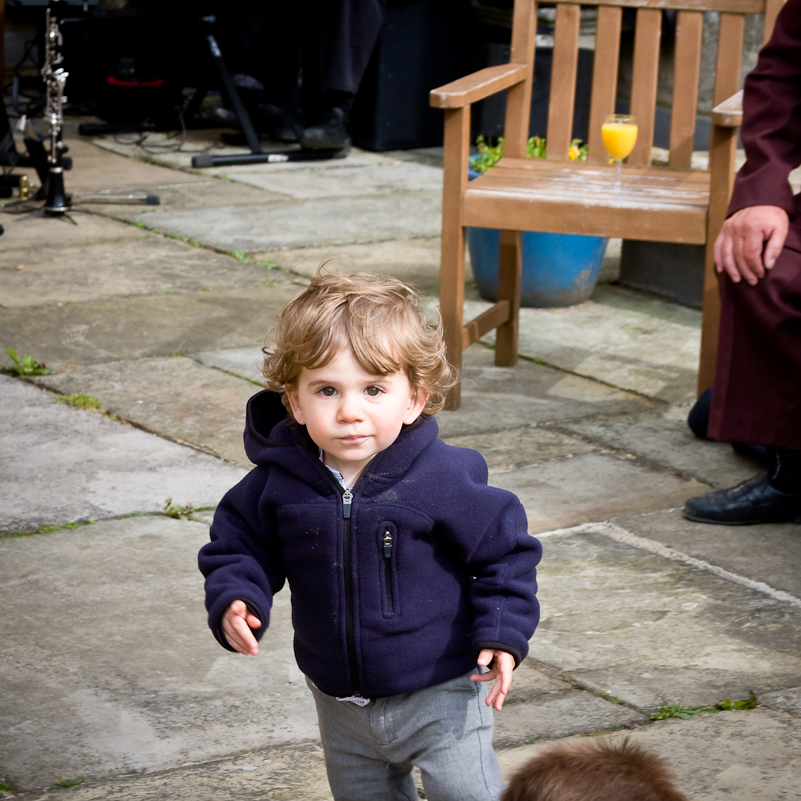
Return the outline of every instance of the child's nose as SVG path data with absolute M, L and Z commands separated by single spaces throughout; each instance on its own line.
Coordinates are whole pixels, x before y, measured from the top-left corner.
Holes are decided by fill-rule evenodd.
M 343 394 L 339 407 L 339 419 L 346 422 L 362 419 L 361 402 L 361 398 L 348 394 Z

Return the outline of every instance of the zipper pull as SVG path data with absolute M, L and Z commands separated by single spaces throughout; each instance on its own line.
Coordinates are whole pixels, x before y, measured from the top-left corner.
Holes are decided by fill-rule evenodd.
M 383 552 L 384 558 L 388 560 L 391 559 L 393 537 L 391 531 L 386 528 L 382 540 L 383 548 Z
M 342 495 L 343 509 L 343 519 L 349 519 L 351 514 L 351 507 L 353 496 L 352 492 L 347 488 Z

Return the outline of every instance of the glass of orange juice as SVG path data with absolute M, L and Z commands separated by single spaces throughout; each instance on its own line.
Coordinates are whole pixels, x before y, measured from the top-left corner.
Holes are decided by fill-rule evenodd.
M 615 172 L 614 191 L 619 192 L 621 185 L 621 168 L 622 160 L 630 154 L 636 143 L 638 128 L 635 117 L 631 115 L 617 114 L 606 115 L 601 131 L 605 148 L 615 162 Z

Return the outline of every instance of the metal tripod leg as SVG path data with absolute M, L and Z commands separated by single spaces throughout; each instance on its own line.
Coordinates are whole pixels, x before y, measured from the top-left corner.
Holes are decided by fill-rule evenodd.
M 222 56 L 219 46 L 213 34 L 208 32 L 206 39 L 210 52 L 221 81 L 223 90 L 230 102 L 241 126 L 247 144 L 251 152 L 246 154 L 215 156 L 203 153 L 192 157 L 192 166 L 196 168 L 206 168 L 215 166 L 266 163 L 281 163 L 291 161 L 324 160 L 345 158 L 350 148 L 334 149 L 283 148 L 264 151 Z M 210 25 L 215 22 L 215 17 L 204 17 L 202 21 Z

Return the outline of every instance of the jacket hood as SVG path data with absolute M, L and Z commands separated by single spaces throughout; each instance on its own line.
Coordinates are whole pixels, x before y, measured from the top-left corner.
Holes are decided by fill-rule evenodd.
M 244 443 L 246 454 L 254 464 L 261 465 L 274 460 L 276 448 L 284 449 L 289 446 L 298 444 L 300 432 L 306 429 L 296 424 L 284 405 L 280 393 L 268 390 L 263 390 L 250 398 L 247 404 Z

